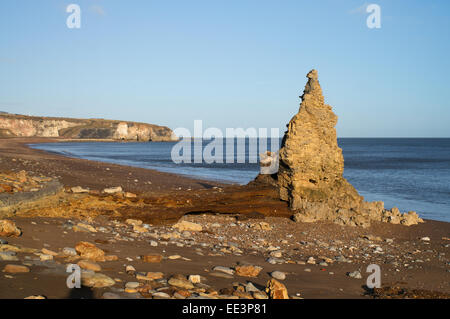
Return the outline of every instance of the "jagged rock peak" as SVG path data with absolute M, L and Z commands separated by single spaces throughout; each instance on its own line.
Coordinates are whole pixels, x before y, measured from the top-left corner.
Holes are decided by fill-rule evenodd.
M 408 225 L 416 224 L 422 220 L 415 213 L 401 214 L 396 210 L 384 210 L 384 202 L 365 202 L 352 185 L 343 177 L 344 167 L 344 159 L 341 150 L 338 145 L 335 126 L 337 122 L 337 117 L 333 112 L 331 106 L 325 104 L 323 95 L 318 79 L 318 73 L 315 69 L 306 74 L 308 79 L 303 93 L 299 111 L 289 122 L 279 153 L 279 168 L 277 176 L 280 199 L 288 202 L 291 209 L 295 211 L 295 220 L 306 222 L 321 220 L 329 220 L 340 224 L 366 226 L 370 225 L 370 220 L 383 221 Z

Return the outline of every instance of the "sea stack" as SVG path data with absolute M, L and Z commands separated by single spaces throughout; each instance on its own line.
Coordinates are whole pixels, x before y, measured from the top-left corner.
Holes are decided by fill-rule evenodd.
M 333 112 L 331 106 L 325 104 L 323 95 L 316 70 L 312 70 L 307 75 L 308 80 L 303 93 L 299 111 L 290 121 L 287 127 L 288 129 L 284 136 L 279 154 L 279 170 L 277 176 L 280 196 L 281 200 L 287 201 L 294 212 L 294 220 L 304 222 L 311 222 L 319 220 L 330 220 L 339 224 L 366 227 L 370 225 L 370 220 L 383 221 L 408 225 L 417 224 L 420 220 L 416 213 L 400 214 L 397 208 L 390 211 L 384 210 L 384 202 L 365 202 L 352 185 L 343 177 L 344 167 L 344 160 L 341 149 L 338 145 L 335 126 L 337 122 L 337 117 Z

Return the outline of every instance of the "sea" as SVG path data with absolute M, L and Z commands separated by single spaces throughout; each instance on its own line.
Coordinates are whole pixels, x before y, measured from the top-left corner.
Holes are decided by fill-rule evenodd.
M 382 200 L 387 208 L 397 207 L 402 211 L 415 210 L 422 218 L 450 222 L 450 138 L 339 138 L 338 143 L 344 153 L 344 176 L 358 191 L 368 201 Z M 32 144 L 30 147 L 70 157 L 127 165 L 184 175 L 190 177 L 239 184 L 245 184 L 254 179 L 259 172 L 258 154 L 265 150 L 278 151 L 281 140 L 266 141 L 242 140 L 194 140 L 182 145 L 177 142 L 151 142 L 147 143 L 121 142 L 75 142 Z M 194 142 L 198 151 L 202 148 L 203 152 L 194 152 Z M 184 162 L 178 163 L 182 154 Z M 210 147 L 215 143 L 216 148 Z M 258 145 L 255 151 L 254 145 Z M 227 153 L 227 143 L 229 148 Z

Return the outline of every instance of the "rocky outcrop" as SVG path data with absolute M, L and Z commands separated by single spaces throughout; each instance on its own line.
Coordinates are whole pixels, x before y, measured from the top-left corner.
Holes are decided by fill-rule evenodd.
M 343 177 L 344 167 L 344 161 L 342 150 L 338 147 L 335 126 L 337 122 L 337 117 L 333 112 L 331 106 L 325 104 L 316 69 L 312 70 L 307 75 L 308 81 L 305 87 L 299 111 L 291 120 L 288 125 L 288 129 L 284 136 L 279 154 L 279 170 L 277 175 L 280 198 L 288 202 L 291 209 L 295 211 L 294 220 L 302 222 L 312 222 L 320 220 L 330 220 L 339 224 L 368 227 L 371 220 L 383 221 L 408 225 L 416 224 L 422 220 L 415 213 L 401 214 L 396 208 L 390 211 L 384 210 L 384 202 L 365 202 L 352 185 Z
M 0 114 L 0 137 L 59 137 L 71 139 L 105 139 L 131 141 L 172 141 L 178 139 L 169 128 L 152 124 L 96 119 L 79 119 L 36 117 L 7 114 Z

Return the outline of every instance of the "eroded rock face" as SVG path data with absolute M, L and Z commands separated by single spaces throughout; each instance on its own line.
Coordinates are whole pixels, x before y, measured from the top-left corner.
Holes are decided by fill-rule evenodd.
M 341 148 L 338 146 L 335 126 L 337 122 L 337 117 L 333 112 L 331 106 L 325 104 L 316 69 L 312 70 L 307 75 L 308 80 L 303 93 L 299 111 L 291 120 L 288 125 L 279 154 L 280 162 L 277 176 L 280 195 L 281 200 L 288 201 L 291 209 L 295 211 L 294 220 L 301 222 L 314 222 L 320 220 L 330 220 L 339 224 L 366 227 L 370 225 L 370 220 L 385 221 L 408 225 L 416 224 L 421 221 L 416 214 L 399 214 L 385 210 L 382 202 L 365 202 L 352 185 L 343 177 L 344 161 Z
M 72 139 L 106 139 L 132 141 L 173 141 L 178 139 L 169 128 L 151 124 L 131 122 L 123 122 L 110 120 L 96 119 L 79 119 L 38 117 L 8 114 L 0 114 L 0 137 L 62 137 Z

